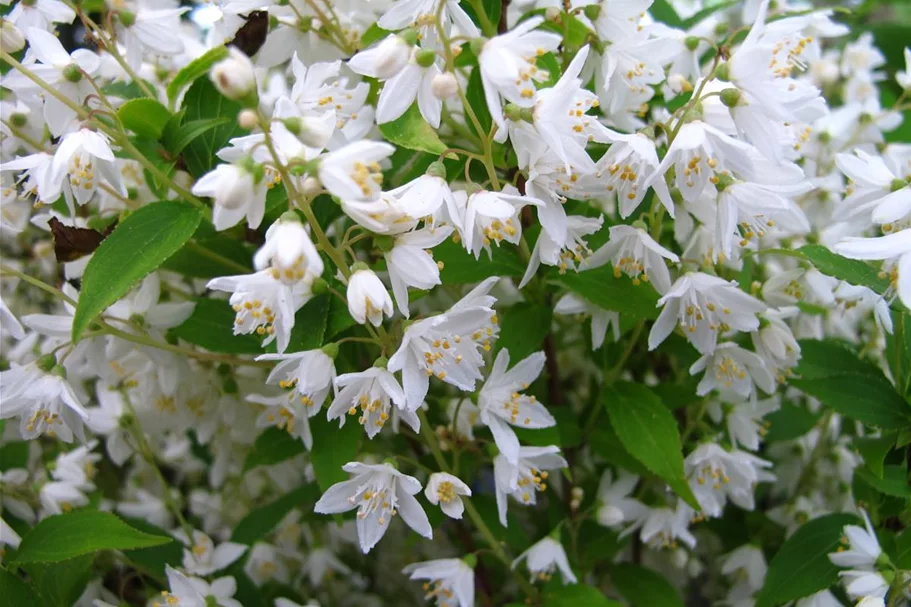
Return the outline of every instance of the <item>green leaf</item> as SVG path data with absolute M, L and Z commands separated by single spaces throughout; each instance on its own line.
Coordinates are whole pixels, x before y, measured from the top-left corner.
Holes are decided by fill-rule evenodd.
M 764 585 L 757 597 L 756 607 L 774 607 L 810 595 L 827 588 L 838 581 L 837 568 L 828 558 L 828 554 L 837 550 L 845 525 L 856 524 L 858 520 L 853 514 L 831 514 L 810 521 L 797 530 L 782 546 L 770 562 Z
M 171 118 L 171 114 L 167 108 L 157 101 L 147 98 L 127 100 L 117 111 L 118 117 L 125 127 L 138 135 L 150 139 L 157 140 L 161 137 L 165 127 Z
M 628 452 L 655 474 L 665 480 L 677 494 L 696 510 L 701 509 L 684 477 L 682 446 L 676 421 L 670 411 L 647 386 L 624 382 L 619 382 L 604 389 L 602 395 L 613 427 L 620 441 Z
M 475 0 L 472 2 L 463 2 L 461 6 L 472 19 L 479 28 L 483 30 L 483 20 L 477 15 L 479 7 L 484 12 L 490 27 L 482 32 L 487 36 L 492 36 L 496 35 L 502 7 L 502 0 Z
M 740 4 L 740 0 L 727 0 L 722 2 L 714 3 L 689 17 L 683 21 L 683 29 L 688 30 L 701 22 L 708 17 L 715 13 Z
M 391 32 L 379 27 L 377 23 L 372 23 L 361 35 L 359 46 L 359 49 L 364 49 L 381 40 L 388 36 Z
M 324 340 L 328 342 L 347 329 L 357 324 L 349 312 L 346 304 L 336 297 L 331 297 L 329 301 L 329 308 L 327 325 L 324 334 Z
M 860 359 L 849 350 L 835 341 L 802 340 L 800 344 L 802 356 L 796 371 L 798 378 L 790 380 L 791 385 L 820 400 L 827 406 L 845 415 L 870 425 L 879 426 L 887 430 L 904 428 L 911 422 L 911 407 L 903 397 L 899 395 L 880 370 L 870 362 Z
M 509 351 L 511 361 L 515 364 L 534 352 L 539 350 L 550 329 L 552 314 L 551 308 L 535 304 L 523 302 L 498 311 L 498 316 L 500 324 L 500 332 L 496 345 L 496 350 L 505 349 Z
M 652 286 L 646 283 L 636 285 L 626 276 L 615 277 L 611 266 L 607 265 L 595 269 L 579 272 L 569 272 L 555 279 L 556 283 L 579 295 L 589 302 L 607 310 L 612 310 L 639 318 L 651 319 L 657 317 L 659 311 L 657 307 L 659 296 Z
M 614 565 L 611 570 L 611 580 L 626 600 L 634 607 L 650 607 L 660 605 L 664 607 L 683 607 L 684 603 L 674 588 L 664 576 L 648 568 L 628 563 Z
M 821 415 L 812 413 L 807 407 L 787 403 L 783 403 L 780 409 L 766 416 L 764 421 L 768 423 L 768 431 L 764 438 L 765 442 L 772 442 L 796 439 L 803 436 L 813 428 L 820 419 Z
M 72 331 L 73 341 L 77 341 L 85 329 L 97 316 L 130 291 L 134 285 L 160 266 L 167 259 L 181 248 L 194 233 L 201 219 L 201 214 L 198 209 L 185 203 L 174 201 L 163 201 L 149 204 L 128 215 L 100 245 L 91 258 L 83 274 L 81 295 L 74 315 Z
M 911 569 L 911 527 L 904 529 L 904 531 L 896 536 L 895 549 L 892 559 L 893 563 L 899 568 L 904 570 Z
M 219 161 L 216 152 L 227 145 L 229 140 L 245 133 L 239 126 L 235 118 L 242 109 L 240 104 L 221 95 L 208 79 L 199 79 L 191 85 L 184 98 L 182 106 L 184 113 L 182 127 L 200 120 L 208 120 L 227 116 L 233 119 L 217 127 L 210 128 L 189 141 L 181 152 L 188 172 L 195 178 L 200 177 L 214 168 Z
M 12 607 L 35 606 L 39 605 L 40 601 L 37 594 L 30 585 L 5 569 L 0 568 L 0 607 Z
M 252 334 L 233 335 L 235 314 L 227 300 L 204 298 L 198 298 L 192 314 L 180 325 L 171 329 L 170 333 L 183 340 L 213 352 L 236 354 L 259 354 L 263 352 L 260 341 Z
M 435 260 L 444 264 L 440 274 L 441 280 L 444 285 L 452 284 L 475 283 L 492 276 L 521 276 L 525 270 L 525 265 L 519 258 L 515 248 L 505 246 L 492 248 L 492 259 L 484 252 L 478 261 L 458 243 L 448 240 L 433 248 L 433 255 Z
M 5 471 L 14 468 L 27 468 L 29 453 L 29 441 L 10 441 L 0 447 L 0 471 Z
M 244 464 L 244 471 L 248 471 L 260 465 L 273 465 L 294 457 L 304 452 L 305 448 L 301 439 L 292 436 L 287 432 L 276 427 L 271 427 L 264 430 L 257 438 L 251 450 L 247 455 Z
M 93 576 L 91 569 L 94 558 L 92 554 L 88 554 L 55 563 L 33 563 L 24 566 L 32 583 L 44 601 L 44 605 L 48 607 L 70 607 L 75 604 L 84 591 L 86 586 Z
M 349 462 L 354 461 L 358 451 L 360 440 L 364 432 L 361 426 L 352 419 L 348 420 L 344 427 L 339 428 L 335 422 L 330 422 L 321 415 L 310 419 L 314 440 L 311 452 L 311 461 L 316 479 L 321 491 L 324 492 L 335 483 L 348 479 L 348 474 L 342 470 L 342 466 Z
M 330 306 L 330 296 L 328 293 L 314 297 L 295 314 L 295 323 L 290 335 L 288 352 L 297 352 L 309 350 L 321 347 L 324 343 L 328 322 Z
M 197 231 L 193 239 L 165 262 L 161 267 L 194 278 L 212 278 L 221 276 L 251 273 L 253 269 L 241 270 L 252 267 L 253 250 L 244 243 L 221 234 L 201 237 L 203 223 Z
M 649 9 L 649 13 L 657 20 L 668 26 L 675 28 L 683 28 L 684 24 L 668 0 L 655 0 Z
M 893 324 L 893 334 L 886 334 L 886 348 L 885 357 L 900 393 L 907 396 L 911 393 L 911 314 L 900 312 L 892 310 Z
M 50 517 L 43 520 L 30 530 L 23 538 L 14 560 L 15 564 L 60 562 L 79 556 L 96 552 L 100 550 L 123 550 L 155 546 L 171 542 L 172 538 L 149 534 L 131 527 L 113 514 L 94 510 L 79 510 L 67 514 Z
M 170 538 L 171 542 L 155 546 L 122 551 L 124 555 L 134 564 L 146 572 L 164 581 L 166 577 L 166 565 L 182 562 L 183 545 L 174 538 Z M 144 520 L 127 518 L 127 523 L 138 530 L 158 536 L 169 536 L 166 531 Z
M 883 473 L 881 477 L 878 477 L 868 470 L 864 468 L 857 470 L 856 475 L 876 490 L 883 494 L 906 499 L 911 498 L 911 478 L 909 478 L 908 472 L 904 467 L 896 465 L 887 465 L 883 467 Z
M 194 140 L 211 130 L 229 124 L 233 119 L 227 116 L 201 119 L 187 122 L 179 121 L 169 121 L 161 135 L 161 141 L 164 148 L 174 156 L 179 154 Z
M 258 541 L 263 540 L 294 507 L 304 507 L 311 508 L 319 497 L 319 493 L 315 485 L 311 484 L 293 490 L 269 504 L 254 509 L 247 514 L 235 527 L 230 541 L 251 545 Z
M 621 603 L 608 598 L 599 590 L 595 587 L 583 584 L 575 584 L 547 592 L 544 597 L 544 607 L 622 607 Z
M 438 155 L 445 151 L 447 147 L 440 139 L 433 128 L 424 120 L 416 103 L 414 103 L 402 116 L 393 121 L 379 125 L 379 129 L 385 139 L 394 144 L 406 148 Z
M 875 476 L 881 479 L 883 478 L 883 465 L 885 457 L 891 449 L 895 443 L 895 434 L 887 434 L 878 438 L 858 437 L 853 440 L 853 445 L 864 459 L 864 463 L 869 470 Z
M 491 129 L 492 123 L 492 119 L 488 109 L 479 67 L 475 67 L 472 72 L 468 80 L 468 84 L 466 90 L 466 98 L 475 115 L 479 122 L 483 132 L 478 134 L 481 138 L 486 138 Z M 468 122 L 473 131 L 475 131 L 473 122 L 469 120 Z
M 880 278 L 878 269 L 864 261 L 848 259 L 831 251 L 822 245 L 815 244 L 802 246 L 798 251 L 805 257 L 819 270 L 823 273 L 856 285 L 866 286 L 881 294 L 889 287 L 889 280 L 885 278 Z
M 649 474 L 649 470 L 625 449 L 613 428 L 606 422 L 592 429 L 590 444 L 593 452 L 611 464 L 629 471 L 641 476 Z
M 228 56 L 228 48 L 221 46 L 211 49 L 182 68 L 175 76 L 171 82 L 167 87 L 167 95 L 169 106 L 174 107 L 177 99 L 181 91 L 192 83 L 197 79 L 207 74 L 209 70 L 214 64 Z

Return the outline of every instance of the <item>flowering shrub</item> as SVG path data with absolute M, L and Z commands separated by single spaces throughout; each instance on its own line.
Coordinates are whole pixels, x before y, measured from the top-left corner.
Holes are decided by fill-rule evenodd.
M 586 606 L 900 606 L 911 601 L 911 165 L 909 29 L 893 22 L 873 36 L 861 31 L 875 1 L 851 11 L 824 10 L 803 2 L 668 0 L 280 0 L 208 0 L 193 8 L 168 0 L 20 0 L 2 9 L 2 161 L 2 368 L 0 386 L 0 594 L 12 606 L 293 607 L 297 605 Z M 80 49 L 64 42 L 75 27 Z

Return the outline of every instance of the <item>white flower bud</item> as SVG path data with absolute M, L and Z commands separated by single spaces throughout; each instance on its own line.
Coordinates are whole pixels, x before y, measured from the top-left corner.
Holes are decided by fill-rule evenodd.
M 431 89 L 432 93 L 437 99 L 444 100 L 455 96 L 458 91 L 458 83 L 455 76 L 451 72 L 446 72 L 434 76 L 431 82 Z
M 251 130 L 256 127 L 258 120 L 256 112 L 250 109 L 243 109 L 238 115 L 238 123 L 240 127 L 246 130 Z
M 561 15 L 561 11 L 559 7 L 551 6 L 545 10 L 545 18 L 546 20 L 555 22 L 559 20 Z
M 238 209 L 244 207 L 254 195 L 255 182 L 253 173 L 240 166 L 231 164 L 222 164 L 217 166 L 215 170 L 205 176 L 194 187 L 194 194 L 211 196 L 216 204 L 227 209 Z M 208 192 L 210 185 L 212 192 Z
M 319 180 L 314 177 L 307 177 L 303 182 L 300 189 L 302 194 L 306 196 L 311 197 L 318 195 L 322 190 L 322 186 Z
M 0 50 L 9 53 L 14 53 L 22 49 L 25 44 L 25 39 L 21 31 L 10 21 L 3 19 L 0 22 Z
M 216 63 L 211 69 L 209 75 L 211 80 L 217 89 L 226 97 L 233 100 L 239 100 L 254 94 L 257 90 L 256 79 L 252 62 L 243 52 L 234 47 L 228 47 L 228 57 Z
M 384 315 L 391 316 L 393 312 L 392 301 L 384 285 L 372 270 L 366 269 L 358 269 L 350 277 L 347 292 L 347 298 L 349 313 L 360 324 L 364 324 L 369 320 L 375 327 L 380 325 Z
M 324 265 L 306 230 L 294 211 L 288 211 L 266 231 L 266 242 L 257 252 L 254 257 L 254 265 L 258 271 L 271 267 L 274 277 L 290 284 L 303 280 L 309 280 L 321 275 L 324 270 Z

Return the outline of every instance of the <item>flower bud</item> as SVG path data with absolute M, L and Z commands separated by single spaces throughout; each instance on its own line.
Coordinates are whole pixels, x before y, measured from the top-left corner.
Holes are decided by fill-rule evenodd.
M 671 90 L 678 94 L 682 93 L 691 92 L 693 88 L 692 84 L 682 75 L 678 73 L 670 75 L 667 79 L 667 83 Z
M 435 51 L 425 49 L 421 49 L 415 53 L 415 62 L 420 66 L 426 68 L 430 67 L 435 62 L 437 55 Z
M 233 46 L 228 48 L 228 57 L 216 63 L 210 70 L 209 77 L 219 92 L 229 99 L 243 101 L 249 106 L 254 105 L 253 101 L 257 93 L 256 79 L 252 62 L 243 52 Z
M 374 72 L 379 79 L 387 79 L 397 74 L 404 68 L 408 61 L 411 53 L 411 46 L 402 37 L 394 35 L 390 35 L 382 41 L 377 48 L 377 52 L 374 58 Z
M 716 79 L 723 81 L 729 81 L 730 78 L 728 64 L 723 62 L 722 64 L 718 65 L 716 69 L 714 74 Z
M 314 177 L 309 177 L 303 180 L 301 187 L 301 193 L 309 197 L 317 196 L 322 190 L 322 186 L 318 179 Z
M 14 53 L 22 49 L 25 44 L 25 39 L 21 31 L 10 21 L 3 19 L 0 22 L 0 50 L 9 53 Z
M 321 348 L 322 352 L 330 358 L 334 360 L 338 356 L 339 350 L 339 345 L 333 342 L 325 345 Z
M 556 22 L 560 21 L 561 12 L 560 8 L 553 6 L 549 6 L 545 11 L 545 19 L 549 21 Z
M 438 177 L 442 179 L 446 179 L 447 174 L 445 166 L 441 161 L 435 161 L 430 164 L 425 172 L 425 174 L 435 177 Z
M 583 13 L 589 20 L 593 21 L 597 20 L 601 13 L 602 7 L 598 4 L 591 4 L 583 7 Z
M 687 36 L 684 41 L 685 47 L 690 51 L 695 51 L 699 45 L 700 41 L 699 37 L 693 36 Z
M 458 92 L 458 83 L 456 78 L 451 72 L 444 72 L 433 77 L 431 84 L 431 90 L 433 95 L 438 99 L 443 100 L 454 97 Z
M 732 108 L 737 106 L 741 98 L 741 91 L 736 88 L 725 88 L 720 93 L 720 97 L 723 104 L 728 108 Z
M 126 10 L 121 9 L 117 11 L 117 17 L 121 24 L 125 27 L 130 27 L 134 25 L 136 21 L 136 16 L 133 12 Z
M 243 109 L 238 115 L 238 123 L 240 127 L 246 130 L 251 130 L 256 127 L 258 120 L 256 112 L 250 109 Z
M 384 314 L 391 317 L 393 310 L 392 301 L 384 285 L 372 270 L 366 269 L 358 269 L 349 278 L 347 293 L 348 310 L 352 317 L 360 324 L 365 324 L 368 320 L 375 326 L 379 326 L 382 322 Z
M 66 80 L 72 83 L 77 83 L 82 79 L 83 75 L 81 70 L 77 64 L 71 63 L 63 68 L 62 73 Z

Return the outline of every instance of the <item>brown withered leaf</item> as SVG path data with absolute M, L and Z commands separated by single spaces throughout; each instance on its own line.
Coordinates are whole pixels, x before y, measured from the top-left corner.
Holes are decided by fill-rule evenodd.
M 228 44 L 236 47 L 249 57 L 252 57 L 261 48 L 265 41 L 269 28 L 269 16 L 268 11 L 260 10 L 252 12 L 244 17 L 246 21 L 244 25 L 238 30 L 234 38 Z
M 76 260 L 95 251 L 101 243 L 116 227 L 117 221 L 112 222 L 103 233 L 93 229 L 68 226 L 59 221 L 56 217 L 52 217 L 48 222 L 53 238 L 55 255 L 59 264 Z

